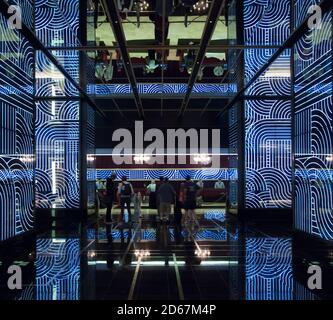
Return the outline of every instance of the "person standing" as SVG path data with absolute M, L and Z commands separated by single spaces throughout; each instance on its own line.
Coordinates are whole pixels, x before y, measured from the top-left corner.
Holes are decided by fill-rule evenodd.
M 127 177 L 123 176 L 121 182 L 118 187 L 118 196 L 120 197 L 121 213 L 121 217 L 120 215 L 121 222 L 124 222 L 124 214 L 125 204 L 128 212 L 128 222 L 131 222 L 131 209 L 130 207 L 131 203 L 131 199 L 134 194 L 134 191 L 131 183 L 127 181 Z
M 111 223 L 112 221 L 112 207 L 114 202 L 116 190 L 116 183 L 115 181 L 116 177 L 116 173 L 112 173 L 110 177 L 107 178 L 106 183 L 106 202 L 107 206 L 106 215 L 106 223 Z
M 149 196 L 149 208 L 152 209 L 156 209 L 156 185 L 155 180 L 151 180 L 150 184 L 147 187 L 147 192 Z
M 160 219 L 164 222 L 168 222 L 169 220 L 169 216 L 171 212 L 171 206 L 175 201 L 176 192 L 175 191 L 173 187 L 169 182 L 169 178 L 165 178 L 164 182 L 159 188 L 159 192 L 158 190 L 159 196 L 159 200 L 160 202 L 159 207 Z
M 196 222 L 197 226 L 198 224 L 195 214 L 196 204 L 198 192 L 200 188 L 197 184 L 192 181 L 190 176 L 186 176 L 186 181 L 184 187 L 184 199 L 185 219 L 185 223 L 191 222 Z

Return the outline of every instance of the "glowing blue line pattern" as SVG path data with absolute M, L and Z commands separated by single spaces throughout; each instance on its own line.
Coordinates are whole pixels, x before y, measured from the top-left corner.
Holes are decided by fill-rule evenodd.
M 87 109 L 87 118 L 86 137 L 87 159 L 87 183 L 86 181 L 87 187 L 87 208 L 91 209 L 95 207 L 95 201 L 96 187 L 95 182 L 97 178 L 96 173 L 96 164 L 95 157 L 89 156 L 95 154 L 95 113 L 93 109 L 88 105 L 86 105 Z
M 295 300 L 319 300 L 319 297 L 314 294 L 314 292 L 302 285 L 296 281 L 295 282 L 295 289 L 294 287 L 295 295 Z
M 210 210 L 204 213 L 204 219 L 207 220 L 215 220 L 220 222 L 224 222 L 226 218 L 225 213 L 226 213 L 225 210 L 221 209 L 217 210 Z
M 290 0 L 244 0 L 244 39 L 246 45 L 281 45 L 288 37 L 290 33 Z
M 246 185 L 245 204 L 246 208 L 291 208 L 291 179 L 292 175 L 291 168 L 291 100 L 264 100 L 265 97 L 285 96 L 289 97 L 291 93 L 290 68 L 290 50 L 286 50 L 247 90 L 246 95 L 260 97 L 258 100 L 245 100 L 245 181 Z M 280 45 L 290 36 L 290 0 L 275 1 L 271 0 L 260 1 L 252 0 L 245 0 L 244 5 L 244 29 L 245 45 L 266 45 L 268 49 L 253 49 L 245 50 L 245 80 L 249 81 L 268 60 L 272 56 L 276 49 L 270 49 L 269 45 Z
M 167 177 L 171 180 L 184 180 L 187 176 L 191 176 L 192 179 L 197 180 L 203 179 L 204 180 L 216 180 L 220 179 L 225 180 L 237 180 L 237 170 L 233 169 L 176 169 L 172 170 L 162 169 L 142 169 L 138 170 L 136 169 L 132 170 L 108 169 L 96 169 L 97 179 L 105 179 L 110 176 L 114 171 L 116 174 L 118 179 L 125 175 L 131 180 L 141 180 L 158 179 L 162 176 Z M 88 177 L 89 180 L 92 180 L 92 177 Z
M 196 241 L 227 241 L 227 232 L 226 228 L 222 228 L 214 229 L 211 228 L 207 229 L 202 229 L 195 233 L 191 234 Z M 175 241 L 175 231 L 173 228 L 169 228 L 168 231 L 170 241 Z M 189 237 L 188 236 L 188 231 L 186 230 L 182 230 L 181 232 L 181 236 L 185 238 Z
M 240 105 L 241 104 L 237 103 L 229 109 L 228 113 L 229 113 L 228 117 L 229 133 L 229 153 L 234 154 L 238 154 L 238 134 L 240 126 L 238 119 L 238 114 Z M 232 180 L 229 184 L 228 189 L 229 187 L 229 204 L 230 208 L 234 209 L 238 209 L 238 180 Z M 233 157 L 233 156 L 229 158 L 229 167 L 232 168 L 238 172 L 238 157 Z
M 249 208 L 282 208 L 291 206 L 291 170 L 292 166 L 291 157 L 291 122 L 290 101 L 254 100 L 249 100 L 245 102 L 246 115 L 245 134 L 246 187 L 246 206 Z
M 66 97 L 64 96 L 74 97 L 79 95 L 78 91 L 64 76 L 52 62 L 40 51 L 36 51 L 36 96 L 39 97 Z M 69 56 L 63 59 L 61 64 L 66 68 L 64 69 L 70 73 L 75 81 L 78 79 L 78 63 L 74 62 Z
M 36 126 L 35 130 L 36 138 L 36 207 L 41 208 L 78 208 L 80 204 L 79 165 L 79 143 L 80 139 L 79 132 L 79 96 L 78 91 L 41 51 L 36 51 L 36 97 L 62 97 L 62 100 L 40 99 L 36 104 Z M 36 35 L 45 46 L 76 46 L 80 45 L 77 35 L 79 24 L 79 0 L 50 1 L 36 0 L 35 7 Z M 60 51 L 51 51 L 61 65 L 74 80 L 79 81 L 79 54 L 76 50 Z M 77 101 L 67 101 L 67 97 L 78 97 Z M 89 140 L 91 135 L 90 125 L 88 131 Z
M 51 0 L 47 1 L 41 0 L 35 0 L 35 7 L 36 35 L 45 46 L 76 46 L 80 45 L 77 35 L 79 24 L 79 0 Z M 75 96 L 79 96 L 76 88 L 66 79 L 57 70 L 48 60 L 47 58 L 38 52 L 36 59 L 37 59 L 37 77 L 36 87 L 37 89 L 36 96 L 60 96 L 64 95 Z M 79 52 L 74 50 L 64 51 L 63 50 L 57 51 L 53 50 L 52 53 L 57 59 L 62 66 L 77 83 L 79 82 Z M 56 91 L 52 93 L 51 86 L 56 86 Z
M 80 239 L 41 239 L 37 239 L 36 249 L 37 253 L 36 260 L 36 278 L 37 300 L 79 300 L 80 296 Z
M 79 208 L 79 161 L 78 157 L 79 139 L 79 102 L 75 101 L 52 101 L 44 100 L 36 103 L 36 149 L 36 206 L 39 208 Z
M 299 40 L 295 47 L 295 220 L 294 218 L 295 228 L 327 240 L 333 240 L 333 150 L 333 106 L 332 98 L 333 94 L 332 59 L 332 11 L 324 16 L 321 29 L 310 31 Z M 306 1 L 296 1 L 296 14 L 299 23 L 306 18 L 308 12 L 304 9 L 317 2 L 308 0 Z
M 293 281 L 292 258 L 292 244 L 291 239 L 275 238 L 251 238 L 246 240 L 246 272 L 246 300 L 292 300 L 293 296 Z
M 142 229 L 140 233 L 135 236 L 139 236 L 141 241 L 156 241 L 156 230 L 154 229 Z M 99 228 L 98 233 L 98 240 L 107 240 L 107 234 L 105 228 Z M 94 229 L 89 229 L 91 228 L 87 229 L 87 239 L 90 240 L 96 240 L 96 230 Z M 119 230 L 115 230 L 111 232 L 112 238 L 113 241 L 117 241 L 121 240 L 122 234 Z M 124 230 L 123 233 L 123 240 L 127 240 L 129 236 L 129 234 L 128 230 Z
M 24 287 L 20 293 L 20 294 L 15 300 L 33 301 L 36 300 L 36 292 L 34 283 L 32 283 L 29 285 Z
M 290 58 L 291 50 L 285 50 L 270 66 L 246 91 L 246 95 L 267 96 L 290 96 L 291 92 L 290 65 Z M 247 83 L 270 58 L 277 49 L 247 49 L 245 52 L 245 79 Z
M 29 29 L 33 31 L 34 29 L 34 12 L 33 8 L 34 0 L 10 0 L 12 1 L 7 1 L 11 4 L 18 5 L 21 9 L 22 17 L 22 21 Z
M 33 100 L 33 48 L 25 38 L 16 30 L 8 29 L 6 17 L 0 14 L 0 86 L 0 241 L 8 239 L 33 229 L 33 201 L 34 197 L 33 184 L 33 164 L 34 160 L 33 153 L 33 115 L 34 111 Z M 22 6 L 22 13 L 26 18 L 26 7 Z
M 36 35 L 45 46 L 77 46 L 80 44 L 77 36 L 79 25 L 79 0 L 47 0 L 49 1 L 41 0 L 35 0 L 35 5 Z
M 138 83 L 138 90 L 141 95 L 148 94 L 185 94 L 187 89 L 187 84 L 184 83 L 180 84 L 167 83 L 163 84 L 143 83 Z M 87 86 L 87 93 L 91 95 L 121 95 L 132 94 L 132 87 L 128 84 L 91 84 Z M 195 84 L 193 88 L 193 94 L 220 94 L 224 96 L 226 95 L 233 94 L 237 92 L 237 88 L 236 84 Z

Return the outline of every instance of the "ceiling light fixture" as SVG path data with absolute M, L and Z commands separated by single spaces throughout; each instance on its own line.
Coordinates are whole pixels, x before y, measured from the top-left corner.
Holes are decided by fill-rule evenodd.
M 196 11 L 200 13 L 205 11 L 206 10 L 207 10 L 209 5 L 207 0 L 203 0 L 196 2 L 192 7 L 191 12 L 194 11 Z
M 134 255 L 138 258 L 144 258 L 150 256 L 150 252 L 149 250 L 145 250 L 141 249 L 142 250 L 135 250 Z
M 211 157 L 206 154 L 198 154 L 193 157 L 194 162 L 196 162 L 198 164 L 209 164 L 211 161 Z
M 139 8 L 140 11 L 147 11 L 149 7 L 149 3 L 147 1 L 143 0 L 144 1 L 138 1 L 137 4 Z
M 205 249 L 203 250 L 199 249 L 195 251 L 195 255 L 196 255 L 200 258 L 205 258 L 209 256 L 210 256 L 210 251 Z
M 138 154 L 140 155 L 135 155 L 133 158 L 135 163 L 139 164 L 143 164 L 144 162 L 148 162 L 150 160 L 150 156 L 142 154 Z

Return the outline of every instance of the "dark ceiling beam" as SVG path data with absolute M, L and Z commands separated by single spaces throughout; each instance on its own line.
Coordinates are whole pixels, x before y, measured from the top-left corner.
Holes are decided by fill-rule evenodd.
M 210 41 L 212 36 L 215 29 L 216 24 L 221 14 L 222 8 L 224 8 L 226 0 L 213 0 L 211 3 L 209 12 L 204 29 L 202 38 L 200 43 L 200 47 L 197 53 L 193 68 L 189 79 L 188 86 L 185 97 L 183 101 L 179 112 L 178 117 L 182 117 L 186 111 L 190 98 L 194 84 L 195 83 L 200 69 L 206 53 L 207 47 Z
M 108 120 L 107 116 L 104 113 L 87 94 L 58 61 L 53 55 L 41 42 L 24 22 L 22 22 L 22 28 L 17 30 L 28 40 L 35 50 L 40 50 L 56 67 L 65 77 L 78 91 L 81 95 L 94 110 L 102 117 L 107 120 Z M 5 17 L 9 18 L 10 16 L 8 13 L 9 4 L 5 0 L 0 0 L 0 11 Z
M 235 104 L 238 100 L 242 98 L 244 94 L 251 86 L 284 51 L 293 47 L 293 46 L 304 34 L 310 30 L 308 24 L 308 16 L 298 28 L 293 31 L 293 32 L 283 44 L 277 50 L 271 57 L 258 71 L 250 80 L 233 98 L 217 115 L 217 117 L 223 116 L 225 112 Z M 332 9 L 333 5 L 333 0 L 322 0 L 319 6 L 321 7 L 323 16 L 327 12 Z
M 135 76 L 134 71 L 126 44 L 126 40 L 118 10 L 115 0 L 102 0 L 103 5 L 109 21 L 111 25 L 115 37 L 119 45 L 119 48 L 126 72 L 129 81 L 131 86 L 134 97 L 135 102 L 140 118 L 143 119 L 144 117 L 144 112 L 142 103 L 139 94 L 137 87 L 137 84 Z

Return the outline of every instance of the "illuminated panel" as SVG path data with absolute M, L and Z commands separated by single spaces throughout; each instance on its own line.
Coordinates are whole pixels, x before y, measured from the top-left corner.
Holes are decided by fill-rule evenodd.
M 79 129 L 79 110 L 80 104 L 78 91 L 75 87 L 42 52 L 36 51 L 36 96 L 39 98 L 36 103 L 36 121 L 35 125 L 36 143 L 36 207 L 41 208 L 79 208 L 80 202 L 79 155 L 80 134 Z M 80 44 L 78 40 L 79 16 L 79 0 L 50 1 L 36 0 L 35 5 L 36 35 L 44 45 L 49 47 L 58 46 L 76 47 Z M 58 62 L 75 81 L 79 83 L 79 55 L 77 51 L 73 50 L 66 51 L 62 50 L 58 51 L 53 50 L 52 53 Z M 67 100 L 67 97 L 77 97 L 79 100 Z M 59 98 L 52 101 L 52 97 Z
M 265 72 L 261 74 L 257 80 L 246 90 L 246 95 L 265 96 L 290 96 L 291 92 L 290 65 L 290 50 L 287 50 L 275 60 Z M 247 49 L 245 52 L 245 81 L 248 82 L 270 58 L 274 53 L 276 49 Z
M 68 81 L 65 77 L 51 61 L 40 51 L 36 51 L 36 84 L 36 97 L 61 97 L 70 96 L 68 97 L 78 96 L 78 91 L 73 84 Z
M 247 100 L 245 103 L 245 122 L 245 150 L 246 172 L 246 206 L 249 208 L 282 208 L 291 206 L 291 124 L 290 101 L 258 100 Z
M 79 26 L 79 0 L 61 0 L 63 1 L 51 0 L 47 1 L 41 0 L 35 0 L 36 35 L 46 47 L 59 46 L 73 47 L 80 45 L 77 35 Z M 52 53 L 67 72 L 78 84 L 79 80 L 79 55 L 78 51 L 70 50 L 66 51 L 62 50 L 57 51 L 53 50 Z M 41 69 L 44 74 L 52 72 L 50 69 L 50 63 L 47 63 L 45 57 L 39 55 L 37 58 L 37 63 L 43 67 Z M 78 95 L 75 88 L 65 79 L 63 79 L 64 85 L 69 90 L 68 94 L 71 96 Z M 47 82 L 54 81 L 54 77 L 49 77 Z M 42 95 L 38 91 L 37 96 Z M 43 83 L 44 87 L 45 84 L 46 79 Z
M 245 208 L 291 208 L 291 202 L 292 167 L 291 156 L 291 107 L 290 50 L 285 50 L 270 66 L 248 89 L 246 95 L 250 98 L 245 100 L 245 182 L 246 186 L 245 203 Z M 264 49 L 246 49 L 244 54 L 245 62 L 245 82 L 249 81 L 271 57 L 276 50 L 270 45 L 280 45 L 290 36 L 290 0 L 275 1 L 271 0 L 263 1 L 250 0 L 244 2 L 244 40 L 246 45 L 263 45 L 268 47 Z M 273 100 L 277 96 L 283 96 L 284 100 Z M 250 99 L 251 95 L 255 99 Z
M 156 230 L 154 229 L 144 229 L 137 233 L 136 234 L 136 238 L 141 238 L 138 240 L 143 241 L 156 241 Z M 127 240 L 128 238 L 133 236 L 133 233 L 126 230 L 126 231 L 113 230 L 112 232 L 111 230 L 111 236 L 113 241 L 118 241 L 122 239 L 122 238 Z M 108 235 L 106 229 L 104 228 L 99 228 L 97 236 L 99 240 L 104 240 L 104 241 L 108 239 Z M 94 229 L 89 229 L 91 228 L 87 229 L 87 239 L 90 240 L 96 240 L 96 230 Z
M 36 35 L 45 46 L 76 46 L 80 44 L 77 36 L 79 25 L 79 0 L 64 0 L 60 1 L 56 0 L 35 0 Z
M 95 183 L 97 178 L 96 173 L 96 163 L 94 155 L 96 150 L 95 147 L 95 112 L 90 106 L 86 105 L 87 109 L 87 118 L 86 137 L 87 159 L 87 209 L 94 209 L 95 205 L 96 187 Z
M 281 45 L 287 39 L 290 34 L 290 0 L 281 0 L 277 1 L 273 0 L 260 1 L 254 0 L 246 0 L 244 3 L 244 41 L 246 45 L 264 45 L 268 47 L 264 49 L 251 49 L 245 50 L 245 78 L 246 82 L 250 80 L 269 59 L 277 49 L 270 49 L 269 45 Z M 254 82 L 246 92 L 247 95 L 275 95 L 290 94 L 290 52 L 286 52 L 282 55 Z
M 105 179 L 110 176 L 113 172 L 117 174 L 117 179 L 121 179 L 122 176 L 127 176 L 129 180 L 144 180 L 159 179 L 161 176 L 169 178 L 171 180 L 184 180 L 188 176 L 195 180 L 216 180 L 220 179 L 225 180 L 233 180 L 237 179 L 237 170 L 233 169 L 187 169 L 174 169 L 170 170 L 166 169 L 153 169 L 145 170 L 147 169 L 130 170 L 108 169 L 97 169 L 96 171 L 98 179 Z
M 36 276 L 37 300 L 79 300 L 80 296 L 80 239 L 62 239 L 54 238 L 52 239 L 37 239 L 36 250 Z
M 162 84 L 142 83 L 138 83 L 137 87 L 140 94 L 186 94 L 187 84 L 176 84 L 168 83 Z M 133 93 L 131 86 L 128 84 L 90 84 L 87 88 L 87 93 L 94 95 L 124 95 Z M 197 94 L 216 94 L 227 95 L 232 94 L 237 92 L 237 88 L 236 84 L 216 84 L 195 84 L 192 91 L 194 95 Z
M 280 45 L 287 39 L 290 33 L 290 0 L 266 0 L 262 1 L 254 0 L 244 0 L 244 39 L 246 45 Z
M 240 126 L 238 119 L 238 114 L 240 105 L 237 103 L 229 109 L 228 113 L 229 147 L 229 154 L 238 154 L 238 134 Z M 230 208 L 237 209 L 238 205 L 238 180 L 232 180 L 228 187 L 229 189 L 229 204 Z M 238 157 L 232 156 L 229 159 L 229 167 L 237 171 L 238 173 Z
M 246 259 L 245 263 L 246 281 L 246 300 L 291 300 L 293 297 L 293 282 L 292 259 L 292 244 L 291 239 L 273 238 L 251 238 L 246 240 Z
M 79 102 L 75 101 L 62 101 L 42 100 L 36 102 L 36 153 L 37 157 L 36 162 L 36 206 L 39 208 L 79 208 L 79 158 L 78 154 L 79 146 Z
M 0 13 L 0 112 L 0 241 L 5 240 L 33 229 L 33 201 L 34 197 L 33 178 L 33 164 L 34 160 L 33 149 L 33 77 L 33 48 L 25 38 L 16 30 L 12 30 L 7 27 L 7 21 Z M 25 9 L 21 8 L 24 16 L 25 16 Z
M 321 29 L 315 29 L 305 34 L 298 42 L 295 47 L 295 217 L 294 222 L 295 228 L 327 240 L 333 240 L 333 137 L 333 122 L 332 98 L 333 92 L 332 85 L 333 81 L 332 72 L 332 13 L 324 15 Z M 307 13 L 304 9 L 304 1 L 296 1 L 296 15 L 300 22 L 305 19 Z M 306 1 L 307 5 L 315 4 L 314 1 Z
M 21 9 L 22 17 L 22 21 L 29 29 L 34 30 L 34 5 L 34 0 L 12 0 L 7 2 L 11 3 L 9 4 L 18 5 Z

